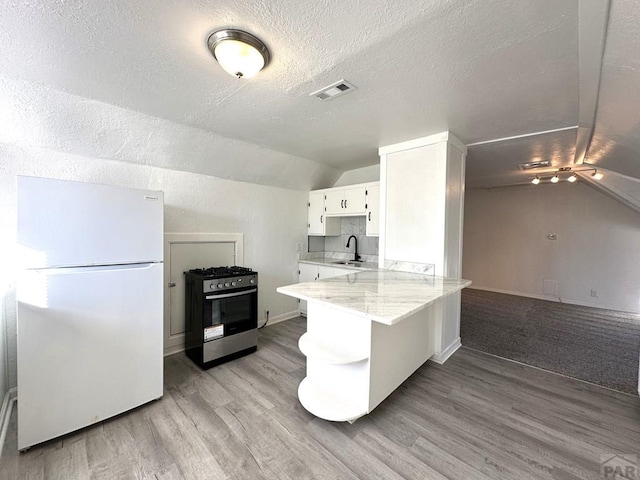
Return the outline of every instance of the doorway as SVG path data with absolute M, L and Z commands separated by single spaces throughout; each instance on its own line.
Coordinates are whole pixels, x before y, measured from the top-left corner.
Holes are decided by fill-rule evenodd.
M 184 350 L 185 324 L 185 291 L 184 272 L 194 268 L 218 266 L 243 266 L 243 234 L 165 234 L 165 290 L 164 313 L 165 324 L 164 329 L 164 354 L 169 355 Z

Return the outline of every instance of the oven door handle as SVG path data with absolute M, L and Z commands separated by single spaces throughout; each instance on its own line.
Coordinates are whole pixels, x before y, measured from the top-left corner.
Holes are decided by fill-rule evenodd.
M 243 295 L 251 294 L 257 292 L 257 288 L 254 288 L 254 289 L 242 291 L 243 292 L 238 292 L 226 294 L 215 295 L 211 295 L 205 296 L 206 300 L 215 300 L 219 299 L 235 297 Z

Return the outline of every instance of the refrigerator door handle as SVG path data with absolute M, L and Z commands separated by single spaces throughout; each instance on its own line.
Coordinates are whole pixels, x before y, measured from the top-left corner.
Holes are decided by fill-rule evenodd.
M 81 273 L 115 271 L 128 270 L 147 269 L 152 267 L 152 266 L 163 262 L 149 262 L 147 263 L 131 263 L 127 264 L 105 265 L 83 266 L 61 267 L 34 269 L 31 270 L 44 274 L 70 274 Z

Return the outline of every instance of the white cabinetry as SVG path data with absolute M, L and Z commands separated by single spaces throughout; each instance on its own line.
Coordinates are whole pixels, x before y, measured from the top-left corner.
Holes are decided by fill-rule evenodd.
M 299 263 L 299 280 L 298 278 L 299 283 L 313 282 L 318 279 L 318 265 L 303 263 Z
M 366 202 L 365 206 L 366 210 L 366 236 L 379 236 L 380 191 L 380 186 L 378 182 L 367 186 L 365 192 Z
M 340 217 L 351 216 L 367 216 L 366 236 L 379 236 L 380 198 L 380 182 L 368 183 L 313 191 L 309 192 L 308 211 L 308 236 L 335 236 L 340 235 Z
M 325 190 L 319 190 L 309 192 L 308 209 L 308 235 L 313 236 L 333 236 L 340 235 L 340 218 L 326 218 L 325 209 Z
M 328 216 L 346 216 L 365 215 L 366 210 L 365 205 L 365 185 L 359 185 L 357 186 L 342 187 L 326 190 L 325 196 L 325 214 Z
M 312 282 L 321 279 L 334 277 L 351 273 L 359 270 L 338 267 L 317 265 L 318 264 L 299 263 L 299 277 L 298 279 L 299 283 Z M 307 309 L 307 302 L 300 299 L 299 306 L 300 313 L 306 315 Z

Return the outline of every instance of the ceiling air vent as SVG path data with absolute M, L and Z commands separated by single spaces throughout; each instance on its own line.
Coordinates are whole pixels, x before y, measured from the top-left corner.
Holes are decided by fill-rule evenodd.
M 310 94 L 310 96 L 314 96 L 322 100 L 326 100 L 334 98 L 343 95 L 358 88 L 343 79 L 339 81 L 321 89 Z
M 518 168 L 522 170 L 526 170 L 545 167 L 550 167 L 552 163 L 548 160 L 543 160 L 545 161 L 535 161 L 527 163 L 518 164 Z

